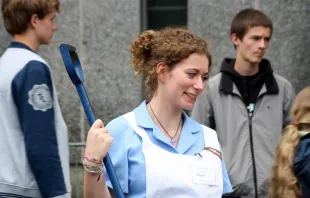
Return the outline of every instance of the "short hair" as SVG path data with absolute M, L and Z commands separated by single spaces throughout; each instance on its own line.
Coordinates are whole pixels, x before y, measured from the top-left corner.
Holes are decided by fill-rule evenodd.
M 250 28 L 260 26 L 266 27 L 271 29 L 271 34 L 273 30 L 273 27 L 271 19 L 261 11 L 252 8 L 248 8 L 243 10 L 236 14 L 232 21 L 230 32 L 230 35 L 235 34 L 238 38 L 242 40 L 244 36 Z
M 169 70 L 172 70 L 176 64 L 187 58 L 192 54 L 197 53 L 206 55 L 209 61 L 209 68 L 211 67 L 212 59 L 208 48 L 209 45 L 207 41 L 197 36 L 190 31 L 186 29 L 182 28 L 176 28 L 168 27 L 157 31 L 153 30 L 148 30 L 140 34 L 136 39 L 131 45 L 133 67 L 136 75 L 142 75 L 145 79 L 145 83 L 146 93 L 148 94 L 148 98 L 151 99 L 153 95 L 157 88 L 158 79 L 157 78 L 156 67 L 158 63 L 163 62 L 168 66 Z
M 37 14 L 39 19 L 43 19 L 46 15 L 47 16 L 54 8 L 58 13 L 60 8 L 60 4 L 59 0 L 3 0 L 2 3 L 2 11 L 4 23 L 6 29 L 8 33 L 12 35 L 24 33 L 27 30 L 30 19 L 33 14 Z

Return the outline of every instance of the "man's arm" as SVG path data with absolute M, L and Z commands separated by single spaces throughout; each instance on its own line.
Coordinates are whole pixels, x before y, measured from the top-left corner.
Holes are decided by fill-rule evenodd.
M 193 109 L 191 115 L 192 119 L 196 120 L 198 122 L 215 130 L 216 130 L 215 122 L 214 117 L 213 107 L 212 106 L 211 91 L 207 90 L 204 91 L 204 92 L 200 94 L 196 101 Z
M 16 104 L 21 128 L 24 135 L 25 147 L 29 163 L 29 164 L 37 182 L 43 197 L 53 197 L 65 195 L 67 191 L 61 164 L 58 147 L 57 136 L 55 126 L 55 121 L 53 103 L 53 87 L 49 68 L 43 63 L 36 61 L 31 61 L 17 74 L 12 83 L 12 92 L 15 104 Z

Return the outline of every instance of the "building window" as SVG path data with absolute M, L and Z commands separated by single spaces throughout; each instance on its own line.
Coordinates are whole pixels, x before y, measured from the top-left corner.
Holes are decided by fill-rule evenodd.
M 141 21 L 142 31 L 148 29 L 160 29 L 164 27 L 171 26 L 187 26 L 187 0 L 141 0 L 141 15 L 142 19 Z

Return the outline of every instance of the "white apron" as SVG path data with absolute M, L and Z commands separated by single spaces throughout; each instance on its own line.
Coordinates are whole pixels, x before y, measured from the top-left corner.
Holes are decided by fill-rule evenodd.
M 146 174 L 146 198 L 221 198 L 223 190 L 223 182 L 221 160 L 218 156 L 209 151 L 205 150 L 201 151 L 202 158 L 198 156 L 193 156 L 171 153 L 163 149 L 152 143 L 144 129 L 136 124 L 134 112 L 130 112 L 124 115 L 125 118 L 133 129 L 142 139 L 142 150 L 145 156 Z M 211 147 L 220 150 L 220 146 L 218 141 L 216 132 L 213 130 L 203 126 L 204 131 L 205 147 Z

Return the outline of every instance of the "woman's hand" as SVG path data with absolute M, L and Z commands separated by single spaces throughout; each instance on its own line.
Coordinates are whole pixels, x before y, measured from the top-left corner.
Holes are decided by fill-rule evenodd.
M 87 137 L 85 153 L 85 156 L 90 158 L 94 158 L 98 160 L 102 160 L 106 156 L 109 149 L 113 141 L 113 137 L 109 134 L 102 121 L 98 119 L 94 122 L 89 131 Z

